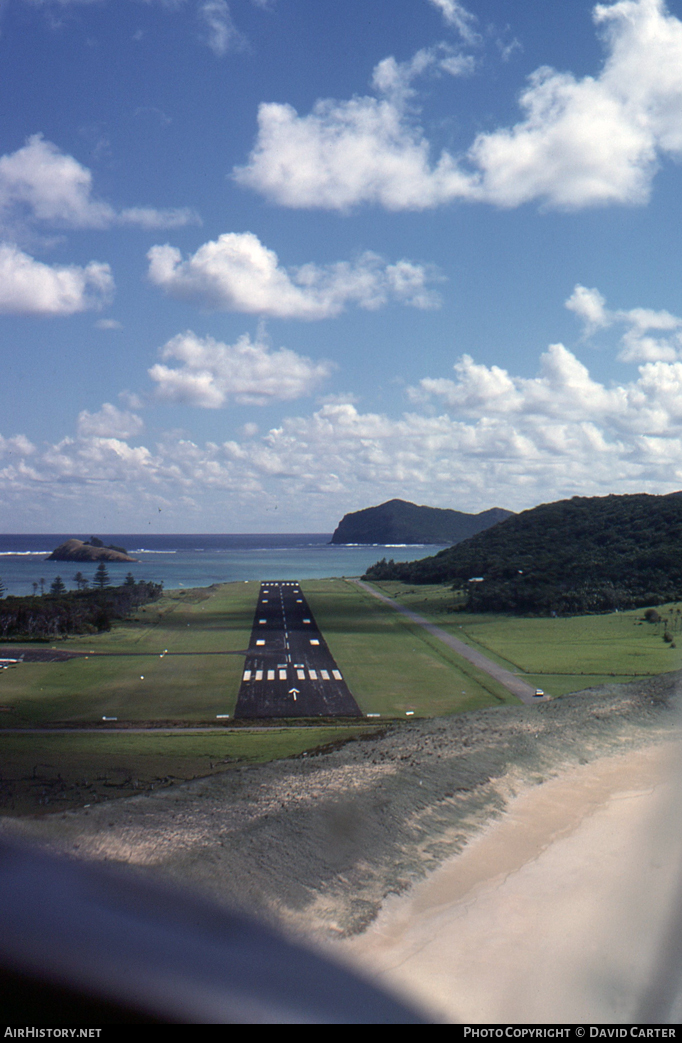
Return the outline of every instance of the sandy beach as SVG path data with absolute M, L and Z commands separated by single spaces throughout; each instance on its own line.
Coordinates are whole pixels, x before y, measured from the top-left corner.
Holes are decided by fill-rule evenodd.
M 439 1020 L 481 1022 L 628 1022 L 639 1016 L 651 981 L 661 981 L 660 962 L 681 876 L 682 844 L 679 823 L 679 675 L 669 674 L 623 686 L 610 685 L 532 707 L 507 707 L 387 727 L 384 733 L 318 755 L 241 768 L 159 791 L 38 818 L 0 818 L 0 836 L 34 842 L 71 858 L 123 863 L 144 874 L 197 890 L 228 906 L 249 910 L 358 965 L 405 999 L 412 998 Z M 664 1017 L 675 1022 L 682 1014 L 679 998 Z
M 512 800 L 503 817 L 404 897 L 388 899 L 376 921 L 361 935 L 344 945 L 375 979 L 403 995 L 410 995 L 442 1019 L 469 1022 L 636 1022 L 665 942 L 666 930 L 682 881 L 682 834 L 679 828 L 679 742 L 668 742 L 635 752 L 602 758 L 588 766 L 576 768 Z M 678 1022 L 682 1007 L 673 1008 L 668 1020 Z

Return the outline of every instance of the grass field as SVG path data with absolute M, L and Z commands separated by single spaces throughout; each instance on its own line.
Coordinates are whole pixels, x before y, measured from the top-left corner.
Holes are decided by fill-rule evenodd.
M 652 676 L 679 669 L 682 665 L 682 604 L 676 604 L 659 608 L 660 616 L 668 619 L 668 628 L 674 642 L 663 641 L 664 623 L 652 624 L 643 621 L 643 609 L 599 615 L 558 618 L 535 618 L 488 614 L 482 615 L 451 611 L 455 603 L 452 591 L 443 586 L 414 586 L 393 582 L 374 583 L 377 589 L 427 618 L 510 670 L 525 674 L 528 681 L 553 695 L 560 695 L 616 680 L 625 682 L 639 676 Z
M 54 663 L 25 663 L 0 672 L 0 720 L 5 727 L 96 724 L 106 716 L 133 723 L 158 722 L 193 724 L 215 722 L 217 714 L 233 714 L 244 660 L 239 652 L 247 649 L 259 585 L 254 582 L 227 584 L 201 590 L 170 593 L 106 634 L 68 639 L 55 647 L 87 653 L 87 657 Z M 446 586 L 412 587 L 397 583 L 380 583 L 375 587 L 426 617 L 512 671 L 527 675 L 528 681 L 555 696 L 609 680 L 653 675 L 680 668 L 680 651 L 672 645 L 682 642 L 682 617 L 673 606 L 666 610 L 673 644 L 663 641 L 664 626 L 642 622 L 642 611 L 551 619 L 452 613 L 453 594 Z M 308 580 L 301 583 L 323 634 L 363 712 L 403 718 L 407 713 L 434 716 L 515 701 L 504 688 L 458 656 L 425 631 L 348 580 Z
M 233 714 L 243 665 L 243 656 L 212 653 L 244 651 L 248 646 L 259 584 L 234 583 L 190 592 L 172 592 L 106 634 L 69 639 L 51 647 L 88 653 L 88 657 L 53 663 L 25 663 L 0 672 L 1 721 L 6 726 L 82 725 L 100 723 L 103 717 L 116 717 L 119 722 L 214 723 L 218 714 Z M 353 584 L 339 579 L 302 583 L 317 620 L 363 712 L 403 718 L 408 713 L 433 716 L 515 701 L 499 684 Z
M 2 712 L 3 725 L 39 726 L 48 723 L 94 723 L 106 715 L 137 722 L 162 720 L 192 722 L 215 720 L 216 714 L 233 714 L 243 663 L 241 655 L 204 654 L 247 649 L 259 584 L 234 583 L 188 592 L 172 592 L 138 612 L 134 619 L 113 626 L 108 634 L 71 638 L 51 647 L 93 654 L 89 657 L 58 663 L 25 663 L 0 675 L 0 705 L 12 708 Z
M 178 725 L 216 724 L 216 715 L 233 714 L 244 660 L 240 653 L 248 647 L 259 583 L 230 583 L 202 590 L 170 592 L 106 634 L 68 639 L 55 647 L 87 653 L 87 657 L 54 663 L 25 663 L 0 671 L 0 725 L 6 729 L 66 726 L 102 726 L 102 717 L 116 717 L 120 723 Z M 0 800 L 9 813 L 45 813 L 225 770 L 238 763 L 253 763 L 292 755 L 371 730 L 371 724 L 288 722 L 286 727 L 271 726 L 263 730 L 184 734 L 161 730 L 144 733 L 17 734 L 0 729 Z M 643 623 L 641 611 L 556 619 L 526 618 L 453 612 L 454 596 L 447 587 L 411 587 L 397 583 L 381 583 L 374 586 L 554 696 L 601 684 L 679 669 L 682 624 L 677 605 L 664 609 L 673 643 L 663 641 L 664 625 Z M 379 720 L 441 715 L 517 702 L 501 685 L 462 659 L 423 629 L 348 580 L 309 580 L 301 583 L 320 628 L 363 713 L 380 715 Z
M 309 580 L 301 584 L 317 622 L 350 688 L 363 711 L 390 717 L 404 717 L 409 710 L 420 716 L 435 716 L 507 703 L 517 704 L 517 700 L 498 683 L 461 658 L 418 626 L 413 624 L 351 582 L 340 580 Z

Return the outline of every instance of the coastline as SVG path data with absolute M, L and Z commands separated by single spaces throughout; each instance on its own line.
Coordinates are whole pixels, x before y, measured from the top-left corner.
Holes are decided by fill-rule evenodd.
M 249 581 L 258 583 L 264 576 L 298 580 L 363 574 L 384 553 L 384 546 L 351 546 L 332 544 L 328 533 L 183 534 L 99 534 L 104 543 L 124 547 L 135 560 L 133 571 L 137 578 L 163 583 L 166 590 L 208 587 L 216 583 Z M 79 563 L 47 560 L 55 548 L 73 536 L 72 534 L 0 535 L 0 575 L 9 595 L 29 596 L 34 583 L 44 578 L 48 588 L 58 574 L 70 587 L 72 575 Z M 407 559 L 441 549 L 442 545 L 391 547 L 391 553 L 398 561 Z M 122 579 L 127 570 L 123 562 L 119 571 Z
M 674 810 L 680 790 L 680 741 L 671 739 L 633 751 L 611 754 L 523 792 L 511 801 L 503 816 L 404 896 L 388 898 L 375 922 L 362 934 L 341 944 L 344 954 L 361 965 L 370 978 L 446 1022 L 487 1023 L 612 1023 L 636 1021 L 657 971 L 671 911 L 676 906 L 682 878 L 682 844 Z M 682 1010 L 680 994 L 663 1020 L 678 1024 Z

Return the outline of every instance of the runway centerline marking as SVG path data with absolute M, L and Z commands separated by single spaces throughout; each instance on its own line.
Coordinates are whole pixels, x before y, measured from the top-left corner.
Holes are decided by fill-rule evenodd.
M 234 716 L 244 718 L 275 717 L 360 717 L 364 716 L 352 695 L 317 624 L 299 584 L 291 581 L 262 583 L 256 605 L 251 636 Z M 271 611 L 267 600 L 274 602 Z

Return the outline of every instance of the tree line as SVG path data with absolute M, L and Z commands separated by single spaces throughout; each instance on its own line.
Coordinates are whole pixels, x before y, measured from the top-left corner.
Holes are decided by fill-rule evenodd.
M 24 597 L 10 596 L 4 597 L 4 588 L 0 580 L 0 639 L 48 640 L 75 634 L 102 632 L 110 629 L 113 621 L 125 618 L 142 605 L 159 598 L 163 590 L 163 584 L 140 580 L 136 581 L 132 573 L 128 573 L 122 585 L 112 587 L 106 565 L 102 561 L 96 571 L 92 586 L 80 572 L 73 578 L 78 588 L 69 592 L 60 576 L 55 577 L 48 593 L 37 594 L 38 583 L 34 583 L 34 594 Z
M 448 583 L 465 595 L 467 611 L 550 615 L 579 614 L 652 606 L 682 600 L 682 495 L 678 493 L 665 496 L 635 495 L 584 498 L 579 497 L 540 506 L 514 516 L 439 554 L 412 562 L 400 563 L 383 559 L 368 570 L 364 578 L 418 583 Z

